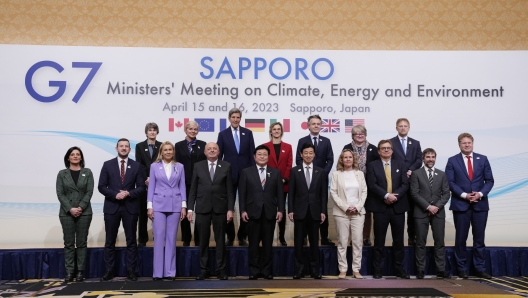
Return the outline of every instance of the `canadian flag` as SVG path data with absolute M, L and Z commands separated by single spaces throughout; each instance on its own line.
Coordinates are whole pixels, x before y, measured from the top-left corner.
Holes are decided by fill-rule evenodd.
M 174 119 L 175 118 L 169 118 L 169 132 L 174 132 L 174 127 L 175 127 L 179 130 L 181 127 L 186 125 L 189 120 L 189 118 L 184 118 L 184 120 L 183 124 L 178 120 L 176 123 Z

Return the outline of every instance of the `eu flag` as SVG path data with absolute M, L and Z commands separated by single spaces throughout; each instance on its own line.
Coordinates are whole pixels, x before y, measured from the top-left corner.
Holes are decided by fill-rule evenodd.
M 198 123 L 200 132 L 214 132 L 214 118 L 195 118 L 195 121 Z

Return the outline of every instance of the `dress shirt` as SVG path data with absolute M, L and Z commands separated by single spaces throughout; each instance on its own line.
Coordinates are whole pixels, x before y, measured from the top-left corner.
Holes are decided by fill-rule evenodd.
M 473 174 L 475 169 L 475 164 L 473 154 L 473 152 L 472 152 L 468 155 L 465 154 L 461 152 L 462 158 L 464 162 L 466 170 L 466 173 L 468 173 L 468 161 L 467 156 L 471 156 L 471 159 L 473 171 Z M 467 193 L 463 192 L 460 196 L 461 197 L 465 199 L 466 199 Z M 481 192 L 479 192 L 479 193 L 481 197 L 480 200 L 483 196 L 483 193 Z
M 316 137 L 317 138 L 318 146 L 320 141 L 319 134 L 318 135 L 314 135 L 310 133 L 310 139 L 313 145 L 315 146 L 314 139 L 312 138 Z
M 359 202 L 359 184 L 356 177 L 354 169 L 350 171 L 344 171 L 345 181 L 345 185 L 344 185 L 347 202 L 350 208 L 351 207 L 355 207 Z

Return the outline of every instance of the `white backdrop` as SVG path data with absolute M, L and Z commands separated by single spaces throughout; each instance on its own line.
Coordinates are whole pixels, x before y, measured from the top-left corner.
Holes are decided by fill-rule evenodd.
M 156 122 L 160 127 L 159 140 L 176 142 L 184 138 L 183 125 L 185 119 L 200 119 L 210 132 L 200 132 L 198 139 L 215 141 L 231 107 L 244 105 L 243 124 L 245 119 L 264 119 L 265 132 L 254 132 L 256 145 L 268 141 L 268 129 L 271 119 L 290 120 L 290 130 L 282 139 L 295 147 L 299 138 L 308 135 L 302 124 L 311 113 L 318 113 L 338 131 L 324 134 L 332 140 L 336 160 L 341 148 L 352 139 L 345 131 L 346 120 L 364 121 L 368 131 L 368 140 L 373 143 L 396 135 L 395 120 L 404 116 L 412 122 L 409 136 L 421 141 L 422 149 L 432 147 L 438 152 L 437 167 L 443 170 L 448 157 L 458 153 L 457 137 L 460 132 L 471 132 L 475 138 L 475 151 L 489 156 L 495 179 L 495 186 L 490 195 L 490 210 L 486 240 L 489 245 L 528 245 L 528 205 L 524 195 L 528 179 L 526 80 L 528 76 L 528 51 L 511 52 L 359 51 L 239 50 L 82 47 L 0 45 L 0 101 L 1 168 L 0 179 L 0 237 L 3 245 L 36 247 L 63 242 L 58 215 L 59 206 L 55 192 L 56 173 L 63 167 L 63 157 L 69 147 L 76 145 L 82 148 L 87 165 L 94 173 L 96 186 L 103 161 L 115 157 L 115 140 L 127 136 L 133 145 L 145 139 L 144 127 L 147 122 Z M 92 201 L 95 214 L 89 236 L 90 245 L 104 241 L 102 210 L 103 196 L 95 190 Z M 452 218 L 449 211 L 446 243 L 453 242 Z M 283 88 L 296 88 L 297 96 L 283 94 L 291 91 Z M 225 87 L 223 95 L 214 88 Z M 467 89 L 468 96 L 460 95 Z M 244 94 L 251 89 L 252 95 Z

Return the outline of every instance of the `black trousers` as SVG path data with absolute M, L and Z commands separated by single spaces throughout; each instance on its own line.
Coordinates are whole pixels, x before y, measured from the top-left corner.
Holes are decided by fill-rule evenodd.
M 407 234 L 409 239 L 416 240 L 416 231 L 414 215 L 414 208 L 415 204 L 414 200 L 410 199 L 408 199 L 409 205 L 409 210 L 407 213 Z M 410 188 L 407 194 L 407 198 L 411 198 Z
M 226 213 L 218 213 L 211 212 L 207 213 L 196 213 L 195 231 L 197 230 L 199 234 L 200 260 L 200 268 L 202 273 L 209 273 L 209 247 L 210 229 L 211 223 L 213 227 L 214 237 L 216 244 L 216 252 L 217 274 L 224 274 L 226 265 L 225 235 L 226 227 Z
M 238 222 L 240 222 L 238 231 L 237 236 L 238 240 L 245 240 L 247 237 L 248 232 L 247 231 L 247 223 L 241 220 Z M 233 242 L 235 238 L 235 229 L 234 220 L 227 224 L 226 234 L 227 234 L 228 241 L 229 241 Z M 237 195 L 238 183 L 234 183 L 233 186 L 233 191 L 236 197 Z
M 374 224 L 374 248 L 373 263 L 374 271 L 381 272 L 383 267 L 385 258 L 384 251 L 386 235 L 390 223 L 393 242 L 392 248 L 394 260 L 394 267 L 397 272 L 403 271 L 404 251 L 404 239 L 405 213 L 396 213 L 390 205 L 384 212 L 373 212 Z
M 140 243 L 144 243 L 148 242 L 148 234 L 147 225 L 148 221 L 147 210 L 147 191 L 144 191 L 139 197 L 138 203 L 139 203 L 138 229 L 138 242 Z
M 285 241 L 285 229 L 287 217 L 287 213 L 283 218 L 278 224 L 279 230 L 279 241 Z M 286 191 L 284 194 L 284 198 L 287 206 L 287 197 L 288 193 Z
M 263 206 L 261 214 L 259 219 L 252 219 L 250 218 L 247 224 L 249 235 L 248 233 L 249 247 L 248 254 L 250 275 L 258 276 L 260 274 L 267 276 L 271 274 L 272 256 L 272 252 L 273 236 L 276 222 L 274 213 L 272 220 L 266 219 L 266 215 Z M 259 252 L 259 244 L 262 240 L 262 250 Z
M 309 207 L 307 213 L 304 219 L 294 219 L 294 248 L 296 260 L 296 271 L 298 275 L 304 275 L 304 263 L 303 244 L 306 233 L 308 236 L 310 247 L 310 259 L 311 273 L 318 275 L 319 273 L 319 233 L 320 219 L 316 220 L 313 219 L 310 212 L 310 208 Z
M 127 270 L 135 271 L 137 262 L 137 250 L 136 233 L 138 218 L 138 214 L 130 214 L 124 205 L 121 203 L 118 209 L 114 214 L 104 214 L 105 229 L 106 235 L 104 253 L 104 259 L 107 272 L 108 271 L 114 271 L 115 265 L 115 245 L 119 227 L 122 221 L 126 239 L 126 249 L 127 253 L 126 258 L 126 262 Z
M 190 242 L 192 238 L 191 225 L 191 224 L 186 217 L 180 222 L 181 232 L 181 238 L 183 242 Z M 195 244 L 198 245 L 199 243 L 199 238 L 196 229 L 195 230 L 195 236 L 194 234 L 195 240 Z M 187 198 L 189 198 L 189 194 L 191 185 L 189 184 L 190 185 L 186 185 L 186 190 Z

